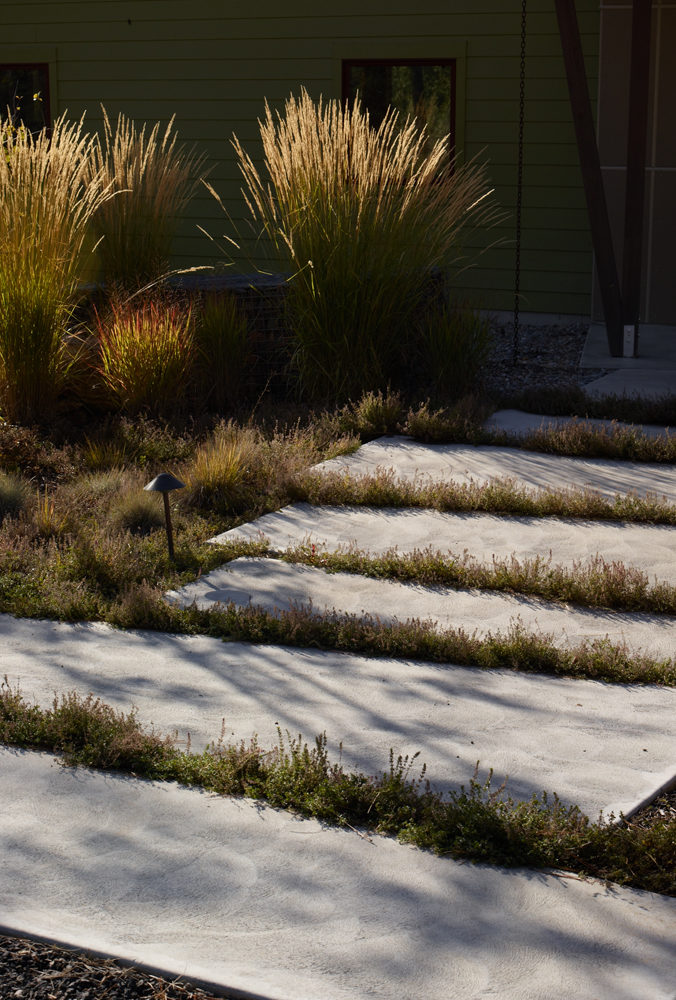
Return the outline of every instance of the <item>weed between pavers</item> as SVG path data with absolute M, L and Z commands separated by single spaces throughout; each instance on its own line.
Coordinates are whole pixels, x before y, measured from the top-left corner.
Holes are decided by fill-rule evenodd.
M 571 423 L 559 427 L 548 424 L 545 416 L 544 427 L 522 434 L 482 426 L 489 415 L 488 410 L 471 406 L 466 413 L 462 404 L 450 409 L 431 410 L 426 403 L 416 410 L 410 410 L 402 428 L 417 441 L 433 443 L 457 443 L 462 441 L 470 444 L 513 448 L 571 457 L 597 458 L 644 463 L 673 464 L 676 460 L 676 433 L 649 437 L 640 427 L 612 425 L 607 427 L 594 426 L 583 418 L 574 418 Z
M 286 562 L 317 567 L 330 572 L 357 573 L 367 577 L 457 588 L 484 589 L 533 595 L 549 600 L 599 608 L 662 614 L 676 614 L 676 586 L 655 580 L 652 584 L 646 573 L 620 562 L 608 562 L 598 554 L 587 561 L 575 561 L 571 568 L 553 564 L 551 556 L 520 560 L 514 554 L 504 560 L 494 556 L 491 564 L 482 564 L 466 551 L 462 554 L 444 553 L 432 548 L 405 553 L 392 549 L 377 555 L 349 546 L 330 552 L 314 545 L 302 544 L 279 553 L 279 558 Z
M 660 659 L 629 650 L 626 645 L 614 644 L 607 639 L 589 640 L 571 648 L 557 648 L 551 635 L 529 632 L 517 621 L 505 632 L 490 633 L 483 637 L 460 628 L 439 628 L 435 623 L 417 620 L 382 622 L 377 616 L 318 612 L 310 607 L 299 607 L 273 612 L 254 606 L 241 607 L 232 603 L 203 609 L 194 604 L 186 608 L 169 605 L 154 592 L 147 591 L 144 600 L 136 597 L 115 606 L 108 619 L 112 624 L 125 628 L 149 628 L 167 632 L 207 635 L 229 641 L 325 650 L 443 664 L 449 667 L 463 666 L 602 680 L 613 683 L 676 685 L 676 659 L 667 657 Z
M 341 471 L 311 471 L 299 477 L 293 485 L 293 500 L 309 502 L 316 506 L 364 506 L 438 510 L 444 512 L 478 512 L 536 517 L 553 517 L 676 525 L 676 506 L 665 498 L 652 494 L 642 497 L 636 494 L 618 494 L 610 499 L 592 490 L 570 489 L 539 489 L 522 486 L 512 478 L 496 478 L 487 483 L 432 482 L 426 479 L 412 480 L 398 477 L 393 470 L 379 469 L 371 474 L 353 476 Z
M 270 750 L 261 748 L 256 737 L 236 744 L 225 744 L 222 737 L 199 754 L 177 749 L 173 739 L 142 728 L 135 713 L 118 712 L 91 695 L 84 698 L 73 692 L 55 698 L 50 709 L 28 704 L 17 689 L 12 689 L 6 679 L 0 687 L 0 743 L 60 754 L 68 765 L 120 771 L 155 780 L 170 780 L 227 795 L 253 798 L 332 824 L 385 834 L 445 856 L 509 866 L 553 867 L 676 896 L 676 822 L 656 820 L 647 827 L 626 822 L 616 825 L 592 821 L 580 811 L 544 794 L 520 803 L 491 788 L 492 774 L 482 784 L 475 774 L 461 790 L 443 796 L 432 789 L 422 767 L 419 778 L 410 777 L 418 757 L 395 757 L 391 750 L 388 769 L 373 777 L 345 771 L 342 765 L 329 760 L 326 733 L 317 737 L 313 746 L 278 730 L 278 745 Z

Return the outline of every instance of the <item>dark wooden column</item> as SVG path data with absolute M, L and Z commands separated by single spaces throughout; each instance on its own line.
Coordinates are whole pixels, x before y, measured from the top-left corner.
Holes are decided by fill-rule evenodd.
M 612 240 L 590 98 L 575 4 L 574 0 L 554 0 L 558 21 L 583 182 L 600 286 L 610 354 L 617 357 L 623 355 L 623 309 L 618 274 Z
M 634 326 L 634 354 L 638 346 L 638 326 L 641 303 L 643 231 L 644 219 L 646 151 L 647 141 L 652 7 L 652 0 L 633 0 L 629 114 L 628 129 L 624 236 L 623 251 L 622 298 L 624 309 L 624 325 Z

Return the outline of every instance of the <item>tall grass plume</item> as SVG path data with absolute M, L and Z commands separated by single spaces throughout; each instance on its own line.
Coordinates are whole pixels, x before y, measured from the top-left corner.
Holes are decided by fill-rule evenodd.
M 416 320 L 439 292 L 439 274 L 462 257 L 461 235 L 470 226 L 487 225 L 494 217 L 485 168 L 472 161 L 464 166 L 451 163 L 447 137 L 429 146 L 425 131 L 409 120 L 402 124 L 392 109 L 376 129 L 358 100 L 351 106 L 334 101 L 314 103 L 304 89 L 299 99 L 290 96 L 281 115 L 268 107 L 260 127 L 265 167 L 263 175 L 237 138 L 234 143 L 245 185 L 245 197 L 254 225 L 260 226 L 277 251 L 282 268 L 291 274 L 286 307 L 295 342 L 295 366 L 302 390 L 311 397 L 345 398 L 407 379 L 409 372 L 409 350 Z
M 162 134 L 159 121 L 148 132 L 145 124 L 140 128 L 124 114 L 119 114 L 114 127 L 103 108 L 103 138 L 98 137 L 93 150 L 93 171 L 100 172 L 116 194 L 115 198 L 100 207 L 93 220 L 95 232 L 100 240 L 99 251 L 105 283 L 133 291 L 161 277 L 168 270 L 171 245 L 178 219 L 193 195 L 205 171 L 205 156 L 178 144 L 173 116 Z
M 91 167 L 92 138 L 83 131 L 83 120 L 71 123 L 63 116 L 56 121 L 49 137 L 44 130 L 34 136 L 27 130 L 15 129 L 9 121 L 0 121 L 0 255 L 0 395 L 3 417 L 10 422 L 33 423 L 50 416 L 75 356 L 67 350 L 65 340 L 78 292 L 78 286 L 88 245 L 89 222 L 111 195 L 99 171 Z

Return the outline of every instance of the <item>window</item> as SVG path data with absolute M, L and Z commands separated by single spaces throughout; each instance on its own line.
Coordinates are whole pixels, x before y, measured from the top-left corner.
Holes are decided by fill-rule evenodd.
M 382 121 L 390 105 L 397 110 L 402 120 L 411 117 L 417 118 L 419 124 L 426 125 L 430 142 L 434 142 L 450 133 L 451 138 L 451 155 L 455 152 L 456 63 L 454 59 L 440 60 L 397 60 L 364 59 L 343 61 L 343 99 L 352 100 L 359 94 L 362 104 L 369 112 L 372 124 L 377 127 Z
M 9 116 L 15 124 L 23 124 L 33 133 L 50 127 L 49 68 L 47 63 L 0 63 L 0 117 Z

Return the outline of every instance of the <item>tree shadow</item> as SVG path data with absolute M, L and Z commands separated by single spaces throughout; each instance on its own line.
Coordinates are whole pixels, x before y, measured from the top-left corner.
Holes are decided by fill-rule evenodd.
M 244 801 L 218 799 L 193 790 L 59 767 L 42 755 L 0 752 L 2 801 L 11 803 L 0 828 L 0 846 L 7 861 L 0 884 L 0 924 L 130 957 L 234 987 L 280 996 L 342 998 L 348 996 L 448 998 L 484 995 L 548 997 L 670 997 L 676 973 L 676 900 L 534 872 L 457 863 L 377 837 L 368 839 Z

